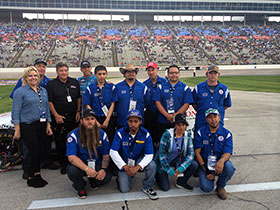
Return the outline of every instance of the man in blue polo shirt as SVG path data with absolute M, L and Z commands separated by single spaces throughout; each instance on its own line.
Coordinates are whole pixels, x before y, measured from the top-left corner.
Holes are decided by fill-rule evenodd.
M 129 111 L 131 110 L 135 110 L 135 109 L 139 110 L 142 116 L 144 116 L 144 110 L 148 95 L 147 94 L 147 88 L 143 83 L 139 82 L 136 78 L 137 72 L 138 74 L 139 69 L 137 68 L 132 64 L 128 64 L 125 68 L 120 68 L 120 72 L 124 75 L 125 79 L 125 80 L 117 84 L 115 89 L 114 92 L 116 104 L 115 110 L 117 114 L 117 125 L 118 129 L 125 126 L 127 122 L 126 117 Z
M 220 74 L 220 69 L 214 65 L 207 68 L 206 72 L 207 80 L 195 86 L 192 92 L 194 101 L 193 106 L 197 111 L 195 123 L 195 130 L 203 126 L 207 125 L 204 115 L 205 111 L 211 107 L 217 108 L 220 114 L 221 119 L 221 123 L 223 126 L 224 122 L 225 110 L 229 107 L 231 107 L 231 98 L 230 93 L 227 87 L 223 84 L 218 81 L 218 78 Z
M 115 107 L 113 92 L 116 86 L 111 83 L 109 84 L 106 80 L 107 75 L 108 75 L 106 67 L 102 65 L 99 65 L 95 67 L 94 73 L 98 81 L 89 85 L 86 89 L 83 99 L 83 103 L 87 109 L 93 109 L 95 112 L 98 126 L 103 129 L 107 134 L 111 143 L 114 137 L 115 131 L 115 120 L 112 119 L 112 115 Z
M 227 199 L 227 193 L 225 189 L 226 183 L 230 180 L 234 173 L 235 169 L 230 159 L 233 149 L 232 133 L 229 131 L 220 124 L 220 114 L 218 110 L 213 108 L 209 108 L 205 113 L 205 117 L 207 125 L 200 128 L 196 130 L 195 135 L 194 145 L 195 149 L 195 155 L 196 161 L 193 162 L 200 166 L 199 171 L 199 175 L 200 187 L 202 191 L 207 192 L 212 191 L 214 187 L 215 175 L 219 177 L 216 183 L 217 187 L 216 190 L 219 198 L 223 199 Z
M 118 186 L 121 192 L 124 193 L 128 192 L 130 190 L 132 177 L 136 175 L 139 170 L 145 170 L 145 177 L 142 182 L 143 186 L 143 191 L 150 199 L 154 200 L 158 199 L 157 193 L 153 189 L 154 184 L 155 180 L 156 169 L 156 165 L 153 160 L 153 146 L 152 139 L 148 131 L 144 128 L 139 125 L 141 125 L 142 117 L 140 111 L 136 110 L 130 110 L 127 116 L 127 122 L 128 126 L 123 127 L 116 132 L 115 137 L 111 146 L 110 155 L 112 159 L 119 169 L 117 178 Z
M 148 89 L 147 93 L 148 95 L 148 99 L 146 105 L 146 109 L 144 113 L 144 127 L 148 130 L 151 135 L 153 140 L 156 138 L 156 129 L 157 125 L 158 111 L 153 100 L 154 95 L 156 90 L 159 85 L 165 82 L 166 82 L 166 80 L 158 75 L 158 67 L 156 63 L 154 62 L 149 62 L 147 65 L 146 70 L 148 74 L 149 78 L 143 82 L 147 87 Z
M 176 65 L 169 66 L 167 71 L 168 75 L 169 81 L 160 85 L 159 86 L 156 91 L 153 98 L 156 106 L 159 111 L 157 131 L 157 136 L 154 142 L 159 142 L 162 136 L 166 129 L 173 127 L 173 122 L 174 116 L 180 113 L 183 114 L 185 113 L 189 106 L 189 104 L 193 102 L 193 99 L 190 88 L 179 80 L 180 72 L 179 67 Z
M 111 178 L 111 174 L 108 172 L 107 168 L 109 164 L 109 142 L 106 133 L 102 130 L 97 127 L 95 115 L 94 110 L 88 109 L 83 112 L 79 127 L 70 132 L 68 136 L 67 143 L 67 149 L 66 156 L 68 156 L 69 163 L 67 167 L 67 172 L 69 179 L 73 182 L 73 186 L 78 192 L 77 197 L 83 199 L 87 197 L 86 189 L 85 188 L 87 183 L 83 178 L 83 176 L 88 176 L 91 187 L 95 189 L 110 182 Z
M 90 62 L 86 60 L 85 60 L 83 61 L 82 61 L 80 66 L 80 70 L 83 74 L 83 77 L 78 77 L 77 81 L 78 80 L 80 84 L 81 93 L 83 97 L 87 87 L 91 84 L 93 84 L 97 80 L 93 73 L 92 72 L 92 68 Z

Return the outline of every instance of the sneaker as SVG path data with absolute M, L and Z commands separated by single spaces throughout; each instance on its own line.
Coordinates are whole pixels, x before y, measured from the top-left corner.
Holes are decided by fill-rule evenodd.
M 23 179 L 27 180 L 28 178 L 28 172 L 24 170 L 22 177 Z
M 156 192 L 151 188 L 152 189 L 142 189 L 143 192 L 152 200 L 157 200 L 159 198 Z
M 225 189 L 226 188 L 216 188 L 216 190 L 217 194 L 220 199 L 225 200 L 227 199 L 227 193 Z
M 61 167 L 60 172 L 62 175 L 66 174 L 66 167 Z
M 83 199 L 87 198 L 87 193 L 85 189 L 81 189 L 83 190 L 78 191 L 77 196 L 79 199 Z
M 40 178 L 34 177 L 32 178 L 27 180 L 27 185 L 31 187 L 38 188 L 44 187 L 45 185 L 46 184 L 39 179 Z
M 187 184 L 188 183 L 182 184 L 180 184 L 176 182 L 176 184 L 175 184 L 177 188 L 182 189 L 186 189 L 190 191 L 193 191 L 193 187 L 192 186 Z
M 48 184 L 48 182 L 42 178 L 40 174 L 34 176 L 36 177 L 36 178 L 40 180 L 40 181 L 46 185 Z

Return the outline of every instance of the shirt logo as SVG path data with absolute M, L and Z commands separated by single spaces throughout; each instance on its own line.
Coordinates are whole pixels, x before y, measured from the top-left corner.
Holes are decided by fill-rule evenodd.
M 85 80 L 83 79 L 81 79 L 81 82 L 85 82 Z
M 128 142 L 123 142 L 123 146 L 128 146 Z
M 74 88 L 75 90 L 76 86 L 72 85 L 71 85 L 70 88 Z
M 67 140 L 68 143 L 71 143 L 73 140 L 70 136 Z
M 208 144 L 208 140 L 203 140 L 203 144 L 207 145 Z
M 220 88 L 219 92 L 221 95 L 225 92 L 221 89 Z
M 94 96 L 97 97 L 98 97 L 98 93 L 94 93 Z
M 168 93 L 169 91 L 169 89 L 164 89 L 164 93 Z
M 223 136 L 219 136 L 218 139 L 219 141 L 223 141 L 224 139 L 224 137 Z
M 121 93 L 122 94 L 126 94 L 126 90 L 122 90 Z
M 202 96 L 206 97 L 207 95 L 208 97 L 208 93 L 203 93 Z

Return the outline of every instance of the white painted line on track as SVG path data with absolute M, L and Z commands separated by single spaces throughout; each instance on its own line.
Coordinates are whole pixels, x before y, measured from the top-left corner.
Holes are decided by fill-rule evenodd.
M 134 200 L 138 200 L 149 199 L 143 192 L 131 192 L 129 193 L 123 193 L 125 194 L 120 193 L 101 195 L 92 196 L 88 196 L 87 199 L 79 199 L 75 197 L 44 200 L 36 200 L 31 203 L 27 209 L 57 208 L 60 207 L 74 206 L 94 204 L 102 203 L 121 202 Z M 230 193 L 239 192 L 262 191 L 267 190 L 280 190 L 280 181 L 276 182 L 258 183 L 250 184 L 230 185 L 226 186 L 226 190 Z M 216 193 L 213 191 L 210 193 L 204 193 L 198 188 L 194 188 L 194 191 L 190 192 L 185 190 L 179 189 L 172 189 L 166 192 L 158 190 L 157 191 L 159 198 L 166 198 L 187 196 L 204 195 L 208 194 L 212 194 Z

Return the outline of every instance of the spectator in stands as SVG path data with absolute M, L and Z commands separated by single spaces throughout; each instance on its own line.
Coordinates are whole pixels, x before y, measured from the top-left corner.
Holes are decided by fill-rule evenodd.
M 56 68 L 57 78 L 50 81 L 47 85 L 48 94 L 49 98 L 49 104 L 52 115 L 52 126 L 54 133 L 56 145 L 58 160 L 60 164 L 61 168 L 61 174 L 66 174 L 66 167 L 68 162 L 65 155 L 66 151 L 66 140 L 67 134 L 75 128 L 76 128 L 80 119 L 81 99 L 81 95 L 79 82 L 75 79 L 68 76 L 69 74 L 69 68 L 67 64 L 61 63 L 57 63 Z
M 86 60 L 82 61 L 80 66 L 80 70 L 83 74 L 83 76 L 78 78 L 79 84 L 80 82 L 80 87 L 82 95 L 83 96 L 84 96 L 86 89 L 89 85 L 95 83 L 97 79 L 96 78 L 92 72 L 92 68 L 90 62 Z
M 148 99 L 146 105 L 146 109 L 144 113 L 144 127 L 148 130 L 152 137 L 153 141 L 156 139 L 156 130 L 158 115 L 158 111 L 153 100 L 154 95 L 156 90 L 159 85 L 165 82 L 166 82 L 166 80 L 158 75 L 158 67 L 156 63 L 154 62 L 149 62 L 147 65 L 146 70 L 148 74 L 149 78 L 143 82 L 147 87 L 148 89 Z
M 35 67 L 32 66 L 25 69 L 23 74 L 22 81 L 23 86 L 17 89 L 14 93 L 14 97 L 12 109 L 12 122 L 15 126 L 14 138 L 18 139 L 22 138 L 24 143 L 28 150 L 27 163 L 27 170 L 28 174 L 27 185 L 36 188 L 43 187 L 49 183 L 43 179 L 40 174 L 40 167 L 41 161 L 46 153 L 47 135 L 52 135 L 52 132 L 50 124 L 51 120 L 50 111 L 48 103 L 48 97 L 47 92 L 45 88 L 39 86 L 39 81 L 40 75 L 38 71 Z
M 139 69 L 137 68 L 132 64 L 128 64 L 125 68 L 120 68 L 120 72 L 124 75 L 125 79 L 125 80 L 117 84 L 114 93 L 115 97 L 116 106 L 115 110 L 117 114 L 117 124 L 118 128 L 124 127 L 126 125 L 127 121 L 125 116 L 127 116 L 128 112 L 135 109 L 139 110 L 142 116 L 144 115 L 144 111 L 145 103 L 147 103 L 147 99 L 148 95 L 147 92 L 147 88 L 143 83 L 139 82 L 136 78 L 137 72 L 138 74 Z
M 172 128 L 172 124 L 175 116 L 180 113 L 183 114 L 188 110 L 189 104 L 193 102 L 193 98 L 189 87 L 183 83 L 179 81 L 180 73 L 179 67 L 176 65 L 170 65 L 167 70 L 169 81 L 158 86 L 153 99 L 157 108 L 159 111 L 158 121 L 157 128 L 157 136 L 155 142 L 159 142 L 162 136 L 165 131 L 165 129 Z
M 39 86 L 45 88 L 46 88 L 47 83 L 51 80 L 46 76 L 45 75 L 47 63 L 43 60 L 41 58 L 37 58 L 34 62 L 33 64 L 34 66 L 38 71 L 40 75 L 39 82 Z M 42 161 L 42 168 L 51 169 L 51 170 L 55 170 L 59 168 L 59 166 L 55 164 L 55 163 L 51 161 L 51 144 L 52 138 L 50 137 L 48 137 L 46 147 L 47 147 L 46 150 L 47 153 Z M 27 179 L 28 175 L 27 171 L 28 151 L 27 147 L 25 145 L 23 141 L 23 160 L 22 164 L 23 172 L 23 179 Z M 13 98 L 13 97 L 15 90 L 22 86 L 23 80 L 22 82 L 22 78 L 21 77 L 18 81 L 11 94 L 10 93 L 10 98 L 14 99 Z
M 67 140 L 67 150 L 66 154 L 68 157 L 69 163 L 67 167 L 67 172 L 69 179 L 73 182 L 73 186 L 78 192 L 76 197 L 83 199 L 87 197 L 86 186 L 87 182 L 83 178 L 83 176 L 88 176 L 89 182 L 91 187 L 95 189 L 110 182 L 112 176 L 111 175 L 108 170 L 109 162 L 109 152 L 110 146 L 108 138 L 105 132 L 98 128 L 95 114 L 92 109 L 84 110 L 81 118 L 79 127 L 69 133 Z M 94 160 L 94 166 L 89 162 Z
M 218 81 L 220 74 L 220 70 L 218 66 L 213 65 L 206 69 L 206 74 L 207 80 L 195 86 L 192 92 L 193 97 L 194 101 L 193 106 L 197 112 L 196 116 L 195 125 L 195 130 L 203 126 L 207 125 L 204 115 L 205 111 L 212 107 L 218 109 L 220 116 L 220 122 L 222 126 L 224 124 L 224 120 L 225 110 L 229 107 L 231 107 L 231 98 L 230 93 L 227 87 L 223 84 Z
M 194 158 L 194 151 L 192 139 L 191 135 L 191 131 L 185 131 L 188 124 L 185 114 L 180 114 L 180 113 L 176 115 L 174 120 L 175 126 L 165 131 L 161 139 L 158 153 L 156 156 L 155 161 L 157 165 L 156 181 L 160 189 L 164 191 L 168 191 L 170 187 L 169 179 L 168 175 L 176 179 L 176 185 L 178 188 L 185 189 L 192 191 L 193 187 L 187 184 L 188 180 L 192 175 L 197 168 L 197 164 L 193 164 L 192 162 Z
M 156 165 L 153 160 L 153 146 L 152 139 L 148 131 L 141 126 L 142 117 L 140 111 L 136 110 L 132 110 L 128 112 L 127 119 L 127 125 L 117 131 L 110 150 L 110 156 L 119 169 L 117 179 L 118 186 L 120 191 L 124 193 L 128 192 L 131 188 L 131 182 L 133 177 L 137 174 L 139 170 L 145 170 L 145 177 L 143 181 L 143 191 L 150 199 L 154 200 L 158 199 L 157 193 L 153 189 L 155 178 L 156 169 Z

